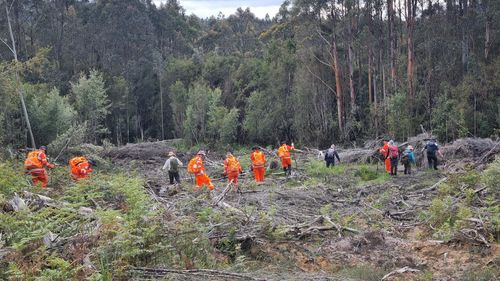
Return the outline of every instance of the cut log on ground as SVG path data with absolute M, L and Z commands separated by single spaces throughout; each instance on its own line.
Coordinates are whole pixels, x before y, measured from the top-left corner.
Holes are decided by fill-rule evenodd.
M 261 281 L 265 281 L 266 279 L 255 278 L 242 274 L 231 272 L 221 271 L 217 270 L 201 269 L 181 270 L 173 269 L 151 268 L 139 267 L 131 268 L 130 272 L 141 274 L 144 276 L 159 277 L 164 277 L 170 274 L 191 275 L 198 276 L 202 276 L 216 278 L 229 278 L 235 280 L 244 280 Z
M 397 274 L 400 274 L 408 272 L 420 272 L 420 270 L 411 268 L 406 266 L 406 267 L 401 268 L 393 271 L 387 274 L 381 279 L 382 281 L 386 280 L 390 277 Z

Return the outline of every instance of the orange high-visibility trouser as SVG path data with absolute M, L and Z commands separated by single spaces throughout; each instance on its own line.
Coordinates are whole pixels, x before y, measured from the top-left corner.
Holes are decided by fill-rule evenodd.
M 264 180 L 265 168 L 263 167 L 253 167 L 253 172 L 255 177 L 255 181 L 258 182 L 263 182 Z
M 234 185 L 238 184 L 238 180 L 239 172 L 237 171 L 232 171 L 227 174 L 228 180 L 228 182 L 231 182 L 232 181 Z
M 42 184 L 42 188 L 46 188 L 48 184 L 48 176 L 46 171 L 44 170 L 38 170 L 30 173 L 32 177 L 32 181 L 34 186 L 38 185 L 40 183 Z
M 282 168 L 287 168 L 291 166 L 292 164 L 292 159 L 289 157 L 283 157 L 282 159 L 281 157 Z
M 195 182 L 196 180 L 196 184 L 195 189 L 197 189 L 201 188 L 203 184 L 207 185 L 211 191 L 212 190 L 214 189 L 214 186 L 211 181 L 207 174 L 203 173 L 205 174 L 202 174 L 196 175 Z
M 389 173 L 390 173 L 391 169 L 390 159 L 388 158 L 386 159 L 385 160 L 385 164 L 386 172 Z

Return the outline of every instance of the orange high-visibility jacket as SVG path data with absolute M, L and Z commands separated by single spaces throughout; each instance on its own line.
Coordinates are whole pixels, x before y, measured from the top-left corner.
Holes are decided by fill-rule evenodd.
M 47 161 L 45 152 L 42 150 L 34 150 L 28 154 L 27 158 L 24 163 L 25 170 L 30 172 L 34 172 L 43 170 L 44 166 L 51 168 L 54 166 Z
M 201 174 L 203 174 L 205 170 L 204 165 L 202 159 L 202 157 L 198 155 L 197 155 L 194 157 L 189 161 L 187 169 L 189 170 L 187 171 L 196 175 Z
M 80 179 L 84 178 L 93 171 L 92 165 L 90 165 L 90 164 L 86 158 L 82 156 L 78 157 L 76 157 L 72 158 L 69 162 L 71 170 L 72 177 L 76 179 Z
M 290 146 L 286 144 L 283 144 L 278 150 L 278 156 L 282 159 L 284 159 L 291 158 L 290 151 L 294 150 L 294 146 Z
M 262 151 L 258 150 L 255 150 L 251 155 L 251 160 L 254 168 L 262 167 L 264 166 L 266 161 L 265 159 L 265 155 Z
M 387 142 L 384 142 L 384 143 L 383 147 L 379 149 L 379 153 L 385 157 L 386 157 L 386 155 L 389 149 L 389 146 Z
M 242 172 L 242 169 L 240 164 L 238 160 L 235 156 L 231 155 L 224 160 L 224 174 L 227 174 L 231 172 Z

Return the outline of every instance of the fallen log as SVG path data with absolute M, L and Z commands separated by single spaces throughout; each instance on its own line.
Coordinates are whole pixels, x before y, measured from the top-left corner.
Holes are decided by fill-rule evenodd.
M 266 279 L 255 278 L 253 277 L 238 273 L 224 271 L 204 269 L 198 269 L 182 270 L 174 269 L 154 268 L 138 267 L 134 267 L 129 270 L 136 273 L 143 273 L 150 276 L 160 277 L 164 277 L 169 274 L 192 275 L 199 276 L 212 277 L 231 278 L 243 280 L 261 281 L 265 281 Z
M 214 198 L 213 203 L 212 205 L 214 206 L 218 205 L 219 202 L 222 201 L 231 188 L 232 183 L 233 181 L 231 180 L 227 185 L 225 189 L 218 197 Z
M 397 274 L 400 274 L 408 272 L 420 272 L 420 270 L 411 268 L 407 266 L 404 267 L 393 271 L 392 271 L 384 276 L 382 277 L 381 281 L 387 280 L 390 277 Z
M 448 179 L 449 178 L 445 177 L 441 179 L 433 185 L 431 187 L 423 189 L 416 191 L 418 193 L 426 192 L 435 190 L 439 185 Z
M 352 232 L 357 234 L 361 232 L 360 231 L 352 228 L 346 227 L 341 226 L 333 222 L 330 218 L 323 216 L 317 216 L 314 220 L 310 222 L 297 225 L 285 226 L 285 234 L 291 234 L 300 238 L 314 234 L 316 232 L 332 230 L 336 229 L 340 238 L 343 231 L 347 231 Z M 328 223 L 330 225 L 323 225 L 324 222 Z M 322 224 L 316 226 L 313 224 Z

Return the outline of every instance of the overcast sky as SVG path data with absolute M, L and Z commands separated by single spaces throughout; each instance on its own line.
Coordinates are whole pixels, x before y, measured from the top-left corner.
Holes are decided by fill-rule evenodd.
M 249 7 L 252 13 L 253 13 L 260 18 L 264 18 L 267 13 L 271 18 L 277 14 L 280 6 L 284 0 L 179 0 L 180 4 L 186 11 L 186 15 L 194 14 L 202 18 L 213 16 L 217 16 L 221 11 L 226 17 L 234 13 L 238 7 L 246 8 Z M 166 0 L 154 0 L 154 2 L 158 4 Z

